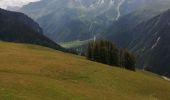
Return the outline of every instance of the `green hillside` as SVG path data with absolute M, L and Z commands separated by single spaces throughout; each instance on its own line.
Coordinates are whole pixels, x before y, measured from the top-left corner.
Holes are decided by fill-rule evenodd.
M 170 100 L 170 82 L 167 81 L 156 75 L 146 72 L 141 71 L 133 72 L 117 68 L 115 68 L 105 65 L 89 61 L 82 57 L 69 54 L 38 46 L 31 45 L 21 44 L 8 43 L 0 42 L 0 100 Z

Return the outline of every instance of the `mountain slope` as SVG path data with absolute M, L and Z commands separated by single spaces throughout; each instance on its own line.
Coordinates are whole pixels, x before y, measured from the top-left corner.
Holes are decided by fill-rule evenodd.
M 130 30 L 131 30 L 137 26 L 139 24 L 143 22 L 145 22 L 162 13 L 170 9 L 170 1 L 168 0 L 153 0 L 155 1 L 150 0 L 146 2 L 144 1 L 142 2 L 148 3 L 142 6 L 144 7 L 141 7 L 130 13 L 119 18 L 120 19 L 112 23 L 112 25 L 110 25 L 108 29 L 104 30 L 103 34 L 100 36 L 102 36 L 108 39 L 112 40 L 118 44 L 119 46 L 123 47 L 127 47 L 129 42 L 130 41 L 132 36 L 124 34 L 125 33 Z
M 164 75 L 170 76 L 170 59 L 169 53 L 170 55 L 170 47 L 169 49 L 170 43 L 169 45 L 170 39 L 170 29 L 169 25 L 170 21 L 170 10 L 167 11 L 147 21 L 145 21 L 141 23 L 136 26 L 133 26 L 133 28 L 128 28 L 123 31 L 122 31 L 117 32 L 120 34 L 115 34 L 112 39 L 114 41 L 121 46 L 124 47 L 128 48 L 137 55 L 138 62 L 138 66 L 141 68 L 147 69 L 151 71 L 159 74 Z
M 57 42 L 68 42 L 78 40 L 88 40 L 93 38 L 94 37 L 102 37 L 101 34 L 103 31 L 105 29 L 114 21 L 119 19 L 120 17 L 125 15 L 136 10 L 145 5 L 151 3 L 152 0 L 122 0 L 61 0 L 47 0 L 42 0 L 42 1 L 34 3 L 32 3 L 23 7 L 20 11 L 25 13 L 35 19 L 41 26 L 45 31 L 45 35 Z
M 114 100 L 112 99 L 121 100 L 153 100 L 157 99 L 164 100 L 169 100 L 170 98 L 169 94 L 170 90 L 170 83 L 158 76 L 150 73 L 141 71 L 133 72 L 97 63 L 89 61 L 82 57 L 77 56 L 68 54 L 47 48 L 32 45 L 8 43 L 0 42 L 0 98 L 4 100 L 12 99 L 13 100 L 104 100 Z
M 46 37 L 42 34 L 42 30 L 36 22 L 35 22 L 31 19 L 25 15 L 21 13 L 7 11 L 2 9 L 0 9 L 0 40 L 3 41 L 17 42 L 24 43 L 28 43 L 37 44 L 61 50 L 62 48 L 58 45 Z
M 94 35 L 92 31 L 95 31 L 95 33 L 101 31 L 99 28 L 99 27 L 103 27 L 105 26 L 100 24 L 102 23 L 102 24 L 106 23 L 102 20 L 100 19 L 104 19 L 102 17 L 96 18 L 98 15 L 98 13 L 95 13 L 97 9 L 98 11 L 102 9 L 97 6 L 103 5 L 102 6 L 102 7 L 106 7 L 106 4 L 108 4 L 110 0 L 103 0 L 108 2 L 102 4 L 101 0 L 85 0 L 87 1 L 81 0 L 53 0 L 49 1 L 43 0 L 42 1 L 35 3 L 33 3 L 24 7 L 20 10 L 23 12 L 34 18 L 41 26 L 45 31 L 46 34 L 45 35 L 49 37 L 53 40 L 59 42 L 65 42 L 77 40 L 86 40 L 90 39 Z M 103 12 L 104 11 L 100 11 L 101 12 Z M 98 29 L 96 28 L 97 26 L 98 28 Z
M 145 22 L 139 25 L 132 31 L 129 31 L 133 34 L 134 34 L 133 38 L 129 46 L 129 48 L 137 54 L 138 54 L 139 62 L 141 63 L 138 63 L 144 67 L 148 67 L 147 69 L 151 70 L 152 71 L 163 75 L 167 75 L 170 76 L 170 55 L 169 57 L 170 51 L 170 43 L 169 45 L 170 39 L 170 10 L 169 10 L 164 13 L 156 17 L 155 17 L 147 22 Z M 144 56 L 147 59 L 143 59 Z

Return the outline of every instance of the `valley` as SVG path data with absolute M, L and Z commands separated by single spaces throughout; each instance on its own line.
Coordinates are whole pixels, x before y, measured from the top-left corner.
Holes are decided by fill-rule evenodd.
M 12 1 L 8 0 L 2 0 L 0 3 L 0 100 L 170 100 L 170 15 L 170 0 L 30 0 L 16 0 Z
M 162 61 L 158 59 L 164 58 L 164 55 L 169 53 L 169 49 L 160 51 L 166 54 L 160 53 L 155 50 L 165 46 L 159 46 L 158 48 L 154 48 L 159 44 L 160 39 L 156 36 L 151 37 L 150 36 L 152 34 L 152 27 L 148 28 L 141 24 L 145 23 L 147 24 L 154 25 L 150 20 L 154 19 L 154 17 L 158 16 L 170 9 L 170 0 L 140 0 L 142 1 L 134 0 L 85 0 L 87 1 L 81 0 L 62 0 L 64 1 L 56 0 L 47 1 L 43 0 L 37 2 L 31 3 L 22 7 L 19 11 L 24 13 L 31 17 L 37 22 L 38 22 L 44 31 L 44 35 L 46 36 L 55 42 L 69 49 L 73 49 L 80 53 L 84 54 L 87 48 L 87 43 L 91 40 L 105 39 L 113 42 L 117 45 L 122 48 L 127 48 L 136 55 L 138 68 L 151 71 L 162 75 L 169 76 L 169 64 L 165 63 L 170 61 L 168 57 Z M 141 41 L 138 36 L 142 36 L 138 34 L 143 34 Z M 144 44 L 150 46 L 151 47 L 141 46 Z M 159 40 L 153 44 L 152 42 L 156 40 Z M 152 39 L 148 40 L 148 36 Z M 146 44 L 146 39 L 149 42 Z M 168 34 L 165 35 L 169 38 Z M 147 31 L 141 31 L 145 29 Z M 150 47 L 153 50 L 149 50 Z M 156 27 L 157 22 L 154 26 Z M 138 40 L 140 41 L 135 41 L 135 39 Z M 152 59 L 157 59 L 156 61 Z M 158 61 L 160 63 L 155 63 Z M 162 69 L 162 65 L 164 66 Z

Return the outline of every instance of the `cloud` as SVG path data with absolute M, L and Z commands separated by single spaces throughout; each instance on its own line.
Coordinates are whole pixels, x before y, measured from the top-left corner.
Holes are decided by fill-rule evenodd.
M 22 6 L 27 4 L 31 2 L 39 1 L 41 0 L 0 0 L 0 8 L 4 8 L 5 9 L 9 6 L 15 6 L 22 7 Z

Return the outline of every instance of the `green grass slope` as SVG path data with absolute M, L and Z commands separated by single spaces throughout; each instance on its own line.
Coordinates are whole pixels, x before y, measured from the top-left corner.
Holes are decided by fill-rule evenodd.
M 38 46 L 31 45 L 25 44 L 17 44 L 0 42 L 0 100 L 170 100 L 170 83 L 158 76 L 150 73 L 141 71 L 135 72 L 128 71 L 89 61 L 82 57 L 77 56 L 69 54 Z

